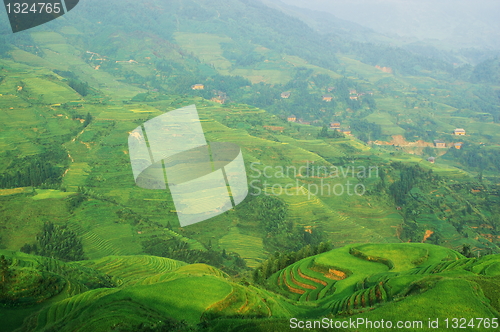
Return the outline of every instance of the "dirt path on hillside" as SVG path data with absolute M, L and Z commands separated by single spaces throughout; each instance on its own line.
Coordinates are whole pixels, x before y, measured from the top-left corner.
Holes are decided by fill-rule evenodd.
M 400 147 L 434 147 L 433 143 L 422 141 L 424 140 L 418 140 L 414 142 L 408 142 L 403 135 L 393 135 L 391 141 L 389 142 L 376 140 L 376 141 L 372 142 L 377 145 L 390 145 Z

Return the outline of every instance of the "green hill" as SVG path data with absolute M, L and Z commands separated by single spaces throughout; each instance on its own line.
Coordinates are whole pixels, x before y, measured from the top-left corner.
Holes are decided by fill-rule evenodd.
M 368 245 L 351 245 L 304 259 L 276 273 L 263 286 L 235 282 L 231 277 L 212 267 L 202 264 L 187 265 L 182 263 L 151 256 L 108 257 L 94 262 L 86 261 L 66 263 L 39 257 L 2 251 L 11 262 L 9 268 L 11 275 L 25 269 L 42 270 L 67 280 L 68 284 L 63 290 L 30 309 L 32 314 L 23 324 L 19 331 L 44 331 L 48 330 L 69 331 L 107 331 L 118 328 L 128 331 L 138 326 L 158 325 L 162 319 L 184 320 L 190 325 L 202 322 L 207 330 L 230 330 L 252 326 L 257 330 L 265 329 L 271 317 L 276 330 L 288 330 L 286 318 L 305 317 L 310 320 L 326 317 L 336 320 L 365 318 L 372 320 L 382 317 L 395 322 L 404 311 L 408 321 L 418 321 L 428 317 L 463 317 L 468 320 L 477 317 L 499 318 L 498 294 L 496 290 L 500 273 L 500 255 L 491 255 L 480 259 L 466 258 L 454 251 L 429 244 L 372 244 Z M 78 292 L 74 290 L 78 282 L 84 284 L 97 276 L 108 283 L 94 284 L 93 290 L 81 285 Z M 15 316 L 9 318 L 11 328 L 19 326 L 22 320 Z M 15 314 L 16 310 L 3 307 L 1 312 Z M 27 300 L 29 296 L 17 293 L 18 301 Z M 110 280 L 119 279 L 125 282 L 110 284 Z M 46 274 L 42 280 L 51 279 Z M 470 331 L 482 331 L 477 327 Z M 26 314 L 20 309 L 19 314 Z
M 357 29 L 356 41 L 348 39 L 343 25 L 328 35 L 321 35 L 301 21 L 253 0 L 113 2 L 83 1 L 72 13 L 39 27 L 0 40 L 0 255 L 6 255 L 2 262 L 0 312 L 6 331 L 149 331 L 153 330 L 266 331 L 289 330 L 289 318 L 347 320 L 351 318 L 420 320 L 454 318 L 498 318 L 499 231 L 500 109 L 497 74 L 498 60 L 488 60 L 475 67 L 454 68 L 453 64 L 404 49 L 359 42 L 372 38 L 371 32 Z M 195 104 L 208 142 L 233 142 L 241 147 L 248 176 L 250 195 L 234 209 L 198 224 L 180 227 L 171 195 L 168 191 L 140 189 L 133 181 L 127 139 L 130 132 L 148 120 L 175 109 Z M 336 249 L 318 254 L 312 250 L 328 242 Z M 467 134 L 455 136 L 454 129 L 463 128 Z

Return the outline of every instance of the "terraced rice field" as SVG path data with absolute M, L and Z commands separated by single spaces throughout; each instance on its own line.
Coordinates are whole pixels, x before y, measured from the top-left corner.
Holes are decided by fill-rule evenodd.
M 61 320 L 66 319 L 73 313 L 77 313 L 85 307 L 92 305 L 92 303 L 102 297 L 118 291 L 117 289 L 96 289 L 72 297 L 55 303 L 43 309 L 37 316 L 37 325 L 36 329 L 40 330 L 53 324 Z
M 242 234 L 240 232 L 237 227 L 233 227 L 228 234 L 223 237 L 219 240 L 219 245 L 229 251 L 233 251 L 239 254 L 246 262 L 248 266 L 253 268 L 258 266 L 259 263 L 265 258 L 265 254 L 263 248 L 262 239 L 258 237 Z
M 314 258 L 307 258 L 291 265 L 275 274 L 270 280 L 278 286 L 282 291 L 294 293 L 293 298 L 299 301 L 316 301 L 324 298 L 327 294 L 331 294 L 334 289 L 335 283 L 341 278 L 333 278 L 328 274 L 328 269 L 322 273 L 310 268 L 314 263 Z
M 112 276 L 114 281 L 123 284 L 134 282 L 138 282 L 150 276 L 172 271 L 187 264 L 186 263 L 166 258 L 153 256 L 139 255 L 135 255 L 133 256 L 108 256 L 101 259 L 90 261 L 82 261 L 78 263 L 84 266 L 89 267 L 100 271 Z
M 426 244 L 371 244 L 367 245 L 351 245 L 312 257 L 306 258 L 279 271 L 269 278 L 269 284 L 300 303 L 305 302 L 316 302 L 334 314 L 352 313 L 387 302 L 394 297 L 404 293 L 412 283 L 423 275 L 427 275 L 460 269 L 474 269 L 476 259 L 464 259 L 453 250 Z

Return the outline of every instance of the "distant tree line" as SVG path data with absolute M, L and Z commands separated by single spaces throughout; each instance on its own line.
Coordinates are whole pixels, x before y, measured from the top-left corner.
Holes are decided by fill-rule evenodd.
M 345 138 L 345 136 L 344 134 L 337 130 L 329 130 L 328 126 L 326 125 L 324 125 L 318 134 L 318 138 Z
M 84 97 L 88 95 L 93 91 L 89 84 L 86 82 L 81 81 L 74 73 L 70 71 L 54 70 L 53 69 L 54 73 L 66 78 L 68 80 L 67 82 L 69 86 L 82 96 Z
M 401 205 L 405 204 L 407 200 L 407 196 L 412 188 L 418 183 L 422 181 L 431 181 L 433 178 L 432 170 L 427 171 L 417 165 L 408 165 L 400 162 L 396 162 L 391 164 L 392 167 L 399 171 L 399 178 L 394 181 L 389 187 L 389 192 L 392 197 L 397 205 Z
M 28 156 L 21 158 L 13 159 L 13 161 L 4 173 L 0 175 L 0 188 L 9 188 L 26 187 L 30 186 L 35 187 L 45 184 L 46 185 L 60 185 L 64 168 L 58 166 L 62 163 L 67 162 L 67 156 L 63 149 L 53 147 L 40 154 L 33 156 Z
M 259 213 L 261 218 L 260 217 L 260 222 L 261 226 L 266 233 L 277 234 L 290 231 L 293 226 L 291 222 L 286 220 L 288 207 L 286 203 L 279 199 L 273 196 L 268 196 L 264 195 L 260 201 Z
M 395 73 L 406 75 L 413 75 L 432 76 L 439 77 L 440 74 L 451 74 L 453 71 L 453 65 L 445 61 L 432 57 L 421 55 L 414 52 L 393 46 L 379 45 L 371 43 L 365 43 L 349 40 L 334 36 L 330 36 L 331 44 L 336 50 L 345 54 L 353 54 L 353 56 L 363 62 L 374 66 L 378 65 L 382 67 L 391 67 Z
M 479 64 L 474 68 L 470 78 L 472 82 L 477 83 L 484 83 L 491 84 L 500 85 L 500 57 L 489 59 Z
M 263 240 L 265 248 L 269 251 L 280 250 L 295 251 L 307 245 L 318 245 L 323 239 L 324 235 L 319 227 L 306 231 L 304 227 L 295 225 L 292 221 L 288 219 L 288 208 L 287 204 L 277 197 L 270 195 L 260 195 L 251 201 L 251 209 L 257 212 L 255 217 L 259 222 L 259 228 L 264 233 Z
M 465 143 L 460 150 L 456 149 L 451 149 L 444 157 L 448 159 L 451 159 L 479 172 L 487 170 L 490 171 L 500 171 L 500 151 L 496 149 L 492 149 L 484 146 L 479 146 Z
M 82 242 L 80 237 L 66 226 L 60 226 L 50 222 L 48 222 L 43 225 L 41 232 L 36 237 L 37 242 L 33 245 L 29 244 L 25 244 L 21 249 L 22 252 L 58 259 L 65 261 L 76 261 L 85 259 Z
M 380 125 L 373 123 L 369 122 L 366 120 L 361 119 L 351 122 L 351 130 L 355 131 L 358 138 L 365 142 L 377 140 L 382 137 L 382 130 Z
M 182 261 L 190 264 L 201 263 L 207 264 L 218 268 L 231 275 L 235 275 L 247 269 L 245 261 L 236 253 L 232 252 L 228 252 L 224 249 L 220 251 L 213 249 L 210 241 L 207 246 L 207 250 L 193 249 L 189 247 L 188 243 L 174 237 L 170 239 L 166 239 L 154 237 L 141 243 L 145 253 L 156 256 L 169 258 Z
M 77 79 L 69 79 L 67 84 L 82 96 L 84 97 L 86 96 L 92 91 L 88 83 L 81 81 Z

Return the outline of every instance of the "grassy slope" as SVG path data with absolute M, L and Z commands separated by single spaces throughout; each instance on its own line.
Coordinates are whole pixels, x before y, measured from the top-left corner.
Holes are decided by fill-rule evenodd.
M 370 156 L 379 153 L 353 139 L 331 142 L 321 140 L 292 138 L 288 135 L 273 134 L 265 138 L 264 132 L 250 136 L 243 130 L 231 129 L 221 124 L 224 118 L 260 116 L 274 122 L 262 111 L 240 105 L 219 106 L 197 99 L 173 98 L 148 105 L 143 104 L 125 105 L 117 101 L 107 105 L 85 103 L 80 112 L 90 112 L 95 117 L 93 123 L 64 145 L 73 160 L 63 182 L 68 191 L 75 191 L 78 186 L 91 184 L 97 192 L 126 206 L 133 206 L 136 212 L 155 221 L 176 223 L 175 214 L 162 212 L 174 210 L 172 202 L 162 194 L 145 191 L 135 187 L 131 179 L 125 138 L 128 132 L 137 126 L 137 122 L 156 116 L 167 110 L 193 103 L 198 105 L 208 141 L 232 141 L 242 146 L 247 163 L 257 161 L 266 166 L 286 165 L 303 166 L 305 160 L 322 161 L 327 157 Z M 290 217 L 303 226 L 323 226 L 332 241 L 340 244 L 358 242 L 398 242 L 396 231 L 403 219 L 385 202 L 374 201 L 369 197 L 338 197 L 331 195 L 312 195 L 304 190 L 300 195 L 280 196 L 290 205 Z M 88 256 L 93 259 L 112 254 L 136 254 L 141 252 L 140 242 L 151 233 L 141 227 L 132 227 L 116 222 L 117 207 L 109 203 L 92 201 L 85 203 L 76 215 L 67 217 L 76 230 L 82 235 Z M 136 93 L 121 86 L 121 82 L 104 80 L 103 73 L 88 66 L 76 52 L 63 47 L 74 34 L 63 29 L 60 33 L 36 32 L 32 36 L 45 52 L 45 60 L 37 57 L 37 61 L 46 61 L 52 65 L 37 63 L 32 56 L 21 61 L 28 64 L 73 71 L 114 99 L 128 99 Z M 40 75 L 50 73 L 47 69 L 40 69 L 8 62 L 17 75 L 3 81 L 0 87 L 11 94 L 7 97 L 19 99 L 19 106 L 26 108 L 20 119 L 32 119 L 21 135 L 18 130 L 11 130 L 3 141 L 7 148 L 18 146 L 26 154 L 35 153 L 37 146 L 28 139 L 35 129 L 42 126 L 59 130 L 64 126 L 76 125 L 70 119 L 54 116 L 62 109 L 46 108 L 51 116 L 41 122 L 23 99 L 16 95 L 16 79 L 41 80 Z M 243 252 L 237 243 L 244 241 L 244 236 L 254 237 L 256 241 L 247 241 L 251 247 L 244 255 L 248 263 L 253 266 L 265 257 L 258 240 L 262 236 L 255 230 L 238 231 L 242 236 L 227 242 L 228 237 L 242 221 L 228 214 L 213 219 L 211 224 L 190 226 L 190 236 L 203 243 L 215 238 L 219 245 L 226 243 L 227 249 Z M 432 84 L 420 78 L 401 78 L 343 57 L 347 70 L 369 77 L 367 84 L 387 84 L 411 93 L 413 84 Z M 196 46 L 193 53 L 209 57 L 204 62 L 220 59 L 222 70 L 228 70 L 220 49 L 214 47 L 207 53 L 207 43 L 198 43 L 207 34 L 178 33 L 175 37 L 181 47 L 188 48 Z M 388 111 L 399 109 L 402 103 L 389 94 L 381 95 L 375 94 L 377 101 L 384 110 L 374 118 L 378 121 L 383 121 L 389 134 L 399 133 Z M 57 94 L 62 82 L 47 82 L 50 94 L 58 101 L 70 101 L 74 97 Z M 431 166 L 442 175 L 456 176 L 456 169 L 438 164 Z M 411 161 L 422 161 L 417 157 L 399 156 L 379 154 L 383 159 Z M 23 235 L 16 243 L 8 244 L 9 248 L 18 248 L 26 241 Z M 285 56 L 292 71 L 294 67 L 305 65 Z M 231 42 L 225 37 L 210 35 L 214 42 Z M 11 118 L 18 113 L 6 111 L 5 116 Z M 283 185 L 293 183 L 293 179 L 283 179 Z M 315 134 L 311 127 L 304 126 L 303 130 Z M 294 155 L 292 160 L 275 155 Z M 31 221 L 23 230 L 33 229 Z M 310 180 L 310 184 L 318 184 L 318 180 Z M 128 239 L 125 247 L 120 239 Z M 285 144 L 272 142 L 276 138 Z M 11 127 L 19 129 L 18 122 Z M 62 63 L 72 65 L 63 68 Z M 282 73 L 287 71 L 278 65 Z M 346 180 L 338 180 L 342 185 Z M 21 235 L 25 231 L 15 231 Z
M 440 330 L 452 331 L 452 327 L 445 329 L 444 318 L 462 317 L 468 320 L 478 317 L 499 318 L 497 285 L 499 270 L 495 270 L 499 260 L 499 255 L 487 256 L 478 261 L 464 259 L 454 251 L 431 245 L 421 244 L 368 244 L 370 245 L 352 246 L 366 254 L 389 259 L 395 266 L 389 272 L 387 266 L 354 257 L 348 253 L 350 246 L 334 250 L 296 263 L 285 270 L 294 272 L 295 279 L 301 279 L 293 266 L 300 266 L 303 272 L 307 266 L 314 266 L 311 262 L 349 271 L 353 273 L 344 280 L 335 282 L 335 293 L 318 302 L 324 308 L 332 308 L 332 298 L 335 309 L 335 298 L 345 298 L 341 302 L 350 309 L 338 315 L 330 315 L 328 309 L 315 316 L 308 315 L 308 319 L 327 317 L 335 321 L 345 319 L 346 315 L 353 319 L 367 319 L 371 321 L 390 320 L 395 324 L 399 320 L 422 321 L 424 329 L 410 328 L 409 331 L 432 331 L 427 327 L 428 318 L 440 318 Z M 225 319 L 211 324 L 209 331 L 223 330 L 228 331 L 290 331 L 289 320 L 266 320 L 238 321 Z M 368 282 L 365 287 L 370 287 L 371 281 L 376 285 L 383 284 L 387 297 L 377 304 L 362 306 L 362 302 L 368 304 L 369 288 L 364 292 L 358 281 Z M 369 331 L 370 329 L 360 325 L 358 329 L 339 329 L 339 331 Z M 479 276 L 470 272 L 485 274 L 490 268 L 492 274 L 488 276 Z M 413 274 L 418 270 L 428 272 L 418 275 Z M 476 326 L 469 331 L 484 331 Z M 313 276 L 312 271 L 306 271 L 306 275 Z M 290 297 L 296 298 L 296 294 L 290 293 Z M 429 265 L 439 270 L 428 269 Z M 310 329 L 315 332 L 322 329 Z M 322 278 L 316 273 L 315 278 Z M 361 294 L 356 296 L 349 294 Z
M 23 156 L 40 152 L 35 140 L 71 133 L 78 125 L 64 116 L 56 117 L 62 110 L 45 105 L 33 108 L 28 104 L 35 101 L 34 97 L 27 98 L 16 91 L 21 80 L 25 81 L 27 90 L 39 96 L 39 85 L 49 89 L 39 101 L 43 103 L 55 103 L 71 101 L 80 98 L 75 92 L 60 82 L 40 78 L 52 72 L 33 66 L 73 71 L 115 99 L 128 99 L 142 90 L 120 82 L 107 73 L 91 68 L 68 45 L 61 34 L 40 32 L 32 35 L 45 53 L 44 59 L 19 50 L 13 53 L 14 59 L 29 66 L 2 60 L 10 74 L 0 85 L 2 118 L 7 130 L 0 134 L 0 147 L 2 151 L 17 149 Z M 215 106 L 200 100 L 189 100 L 174 98 L 156 105 L 124 105 L 119 102 L 109 105 L 84 105 L 84 110 L 92 113 L 97 120 L 74 140 L 64 145 L 74 159 L 63 183 L 73 192 L 77 186 L 91 183 L 97 191 L 127 206 L 134 206 L 139 213 L 160 222 L 175 221 L 175 215 L 165 215 L 164 210 L 172 210 L 172 203 L 168 199 L 163 207 L 156 202 L 164 199 L 165 194 L 147 192 L 136 188 L 131 180 L 124 140 L 129 131 L 137 126 L 137 122 L 160 114 L 164 111 L 195 102 L 202 105 L 199 112 L 206 118 L 247 115 L 262 112 L 245 106 L 225 107 Z M 61 222 L 68 220 L 84 239 L 87 255 L 96 259 L 112 254 L 137 254 L 141 252 L 140 240 L 158 231 L 133 227 L 116 221 L 117 207 L 113 204 L 95 200 L 86 201 L 76 215 L 68 215 L 63 198 L 68 193 L 39 191 L 40 197 L 32 198 L 20 194 L 1 197 L 9 208 L 4 214 L 8 219 L 4 245 L 14 250 L 33 239 L 37 229 L 46 219 Z M 398 240 L 391 227 L 398 225 L 402 219 L 390 207 L 382 204 L 373 209 L 368 198 L 337 199 L 330 197 L 309 197 L 305 195 L 281 197 L 290 204 L 291 216 L 304 225 L 325 225 L 331 239 L 339 243 L 366 242 L 393 242 Z M 279 165 L 286 161 L 277 159 L 273 153 L 292 155 L 298 160 L 311 160 L 322 161 L 324 156 L 338 156 L 352 154 L 352 150 L 342 150 L 318 140 L 302 140 L 283 137 L 282 143 L 250 135 L 243 131 L 231 129 L 214 120 L 203 122 L 209 140 L 228 140 L 241 144 L 247 160 L 260 161 L 265 165 Z M 108 321 L 113 325 L 130 314 L 130 321 L 138 321 L 133 309 L 138 303 L 142 314 L 150 313 L 152 317 L 162 311 L 172 312 L 172 302 L 164 302 L 159 294 L 170 287 L 166 284 L 151 286 L 134 286 L 122 291 L 94 291 L 96 301 L 99 296 L 110 311 L 121 308 L 122 312 Z M 256 231 L 236 232 L 235 228 L 241 220 L 232 213 L 211 220 L 211 225 L 193 226 L 190 234 L 203 243 L 214 236 L 222 247 L 246 253 L 248 263 L 253 264 L 265 257 Z M 353 269 L 356 273 L 336 285 L 337 295 L 348 295 L 359 281 L 372 274 L 388 271 L 386 266 L 352 257 L 343 249 L 334 254 L 328 253 L 316 258 L 319 263 Z M 481 301 L 481 297 L 473 292 L 472 281 L 457 281 L 439 281 L 427 294 L 429 298 L 415 296 L 401 301 L 409 308 L 427 301 L 436 301 L 435 296 L 440 292 L 459 308 L 464 298 L 452 298 L 458 286 L 466 296 L 480 298 L 471 304 L 473 314 L 482 315 L 491 314 Z M 187 278 L 174 278 L 177 288 L 192 287 L 193 283 L 213 287 L 217 294 L 199 294 L 199 302 L 185 312 L 186 318 L 195 322 L 209 304 L 208 295 L 220 300 L 230 293 L 227 283 L 213 276 L 202 276 L 195 280 Z M 394 76 L 346 58 L 344 62 L 351 73 L 358 73 L 374 84 L 386 84 L 388 79 L 406 93 L 414 87 L 426 87 L 436 83 L 422 78 L 394 79 Z M 253 81 L 284 82 L 291 75 L 285 70 L 232 70 L 217 50 L 207 60 L 218 60 L 221 73 L 244 75 Z M 391 96 L 385 95 L 376 97 L 382 112 L 368 118 L 380 122 L 386 135 L 402 134 L 395 118 L 389 111 L 399 111 L 403 104 Z M 442 114 L 435 117 L 445 124 L 441 129 L 444 133 L 456 126 L 468 126 L 473 131 L 479 131 L 483 123 L 458 117 L 446 124 L 451 108 L 443 104 Z M 364 247 L 367 253 L 393 260 L 399 272 L 412 267 L 410 263 L 398 259 L 400 252 L 395 245 L 378 250 L 372 247 Z M 200 39 L 199 35 L 179 35 L 176 40 L 185 48 L 200 54 L 206 49 L 189 49 Z M 148 307 L 140 292 L 151 292 L 157 299 L 153 308 Z M 90 320 L 84 314 L 74 324 L 88 322 L 88 330 L 95 329 L 100 319 Z M 356 154 L 367 153 L 367 148 L 354 140 L 344 142 L 357 150 Z M 431 166 L 445 175 L 456 175 L 457 169 L 437 165 Z M 487 124 L 487 133 L 497 140 L 497 124 Z M 289 68 L 305 65 L 300 59 L 286 58 Z M 135 280 L 136 276 L 132 268 L 127 270 L 120 278 Z M 419 157 L 391 156 L 391 160 L 418 161 Z M 410 259 L 419 256 L 420 250 L 414 249 L 403 254 Z M 141 280 L 152 282 L 149 269 L 145 274 L 139 273 Z M 109 300 L 118 301 L 119 307 L 112 307 Z M 435 253 L 435 263 L 445 257 Z M 421 114 L 430 114 L 432 110 L 424 108 Z M 137 302 L 126 303 L 129 298 L 137 298 Z M 405 110 L 407 117 L 416 110 Z M 101 319 L 112 317 L 103 312 Z M 0 161 L 0 167 L 6 168 L 5 161 Z M 242 241 L 249 247 L 241 250 Z
M 299 285 L 318 285 L 317 280 L 332 281 L 316 269 L 319 265 L 349 272 L 347 278 L 335 282 L 332 292 L 321 293 L 321 301 L 316 301 L 303 297 L 295 303 L 273 292 L 257 287 L 234 284 L 224 273 L 208 265 L 200 264 L 187 265 L 181 262 L 150 256 L 107 257 L 99 260 L 78 262 L 66 264 L 52 260 L 29 255 L 2 251 L 8 257 L 13 258 L 17 268 L 39 268 L 41 263 L 51 271 L 69 279 L 78 276 L 82 282 L 93 274 L 98 275 L 105 273 L 112 277 L 119 287 L 90 290 L 83 288 L 72 294 L 65 289 L 62 293 L 38 306 L 30 309 L 10 310 L 0 309 L 3 314 L 10 313 L 9 330 L 20 324 L 20 319 L 30 312 L 35 314 L 24 323 L 21 331 L 35 331 L 50 328 L 60 331 L 105 331 L 118 326 L 133 326 L 146 321 L 151 323 L 167 316 L 196 323 L 203 319 L 212 319 L 216 317 L 274 317 L 279 330 L 287 330 L 285 322 L 278 319 L 288 317 L 328 317 L 338 303 L 350 303 L 343 299 L 352 298 L 347 314 L 372 320 L 399 320 L 403 316 L 409 320 L 423 320 L 429 317 L 491 317 L 498 317 L 498 293 L 496 289 L 500 269 L 495 269 L 500 263 L 500 255 L 488 256 L 480 260 L 464 260 L 454 251 L 431 245 L 421 244 L 372 244 L 349 246 L 308 258 L 287 268 L 288 282 L 295 282 Z M 349 253 L 351 246 L 366 254 L 390 260 L 394 267 L 391 271 L 387 266 L 378 262 L 358 258 Z M 370 288 L 380 283 L 388 294 L 376 304 L 369 304 Z M 209 322 L 209 327 L 229 329 L 229 325 L 244 327 L 247 321 L 238 319 L 234 321 Z M 257 319 L 252 322 L 258 326 L 264 323 Z M 433 270 L 428 269 L 429 263 L 437 268 Z M 343 316 L 331 316 L 338 321 Z M 408 265 L 408 259 L 414 261 L 413 265 Z M 364 287 L 359 283 L 364 280 Z
M 242 148 L 247 162 L 261 162 L 263 166 L 291 165 L 297 168 L 303 167 L 306 160 L 324 162 L 324 157 L 340 157 L 355 153 L 361 156 L 370 156 L 373 152 L 367 147 L 352 139 L 334 142 L 298 139 L 283 135 L 277 136 L 284 144 L 248 135 L 245 131 L 228 128 L 213 118 L 219 119 L 255 115 L 267 116 L 262 110 L 236 105 L 223 108 L 197 99 L 187 100 L 174 98 L 151 105 L 138 104 L 132 105 L 85 105 L 84 110 L 92 112 L 95 121 L 64 145 L 73 161 L 62 183 L 71 191 L 76 191 L 77 186 L 91 185 L 101 194 L 112 198 L 121 204 L 133 207 L 138 213 L 161 223 L 177 223 L 174 214 L 165 215 L 164 210 L 174 210 L 172 202 L 162 194 L 143 190 L 134 186 L 129 171 L 127 149 L 124 138 L 137 125 L 132 122 L 162 114 L 161 110 L 166 110 L 192 103 L 197 103 L 208 141 L 224 140 L 238 143 Z M 397 242 L 396 228 L 401 222 L 401 217 L 385 203 L 375 202 L 369 197 L 338 197 L 331 195 L 314 195 L 302 190 L 298 195 L 280 195 L 290 206 L 290 217 L 303 226 L 322 226 L 335 243 L 370 242 Z M 93 200 L 85 203 L 76 215 L 68 216 L 75 230 L 83 237 L 87 255 L 92 259 L 114 254 L 122 255 L 141 253 L 140 241 L 152 233 L 147 230 L 115 222 L 117 207 L 110 203 Z M 211 224 L 190 226 L 191 236 L 204 243 L 211 238 L 222 239 L 218 244 L 243 254 L 249 264 L 253 266 L 265 257 L 258 239 L 261 235 L 257 231 L 243 232 L 241 238 L 233 237 L 230 242 L 226 241 L 233 227 L 243 221 L 228 214 L 214 218 Z M 8 238 L 12 241 L 19 235 L 19 240 L 8 244 L 8 248 L 18 248 L 32 237 L 41 219 L 19 223 L 24 231 L 12 232 Z M 52 196 L 45 193 L 35 198 L 55 199 L 66 194 L 54 192 Z M 237 242 L 244 242 L 253 249 L 242 251 Z M 293 161 L 282 157 L 278 159 L 271 151 L 279 155 L 294 155 Z M 281 185 L 294 183 L 293 179 L 277 179 Z M 63 117 L 56 117 L 59 125 L 72 121 Z M 50 113 L 55 114 L 63 110 L 47 108 Z M 256 241 L 244 241 L 244 236 L 254 237 Z M 345 184 L 345 178 L 331 183 Z M 23 75 L 32 75 L 25 66 Z M 160 209 L 157 200 L 165 202 Z M 319 184 L 315 179 L 308 183 Z M 56 210 L 50 209 L 52 215 Z

